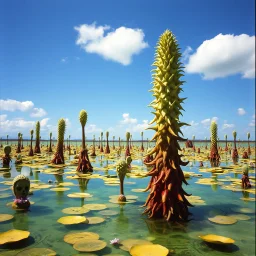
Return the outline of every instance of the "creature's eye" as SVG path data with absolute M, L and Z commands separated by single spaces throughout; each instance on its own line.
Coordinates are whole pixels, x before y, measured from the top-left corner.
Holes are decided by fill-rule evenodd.
M 20 191 L 21 191 L 22 188 L 21 187 L 17 187 L 17 190 Z

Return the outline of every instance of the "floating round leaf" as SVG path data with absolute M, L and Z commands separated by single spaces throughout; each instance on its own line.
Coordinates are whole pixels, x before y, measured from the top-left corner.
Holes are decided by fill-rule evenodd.
M 245 213 L 251 214 L 249 213 L 255 213 L 255 210 L 250 208 L 233 208 L 230 210 L 236 211 L 234 212 Z
M 88 193 L 73 193 L 71 194 L 66 195 L 71 198 L 86 198 L 91 197 L 93 196 Z
M 199 236 L 201 239 L 207 242 L 217 244 L 233 244 L 235 241 L 232 239 L 227 237 L 215 235 L 213 234 L 209 234 L 204 236 Z
M 66 217 L 62 217 L 58 219 L 58 222 L 65 225 L 69 225 L 76 224 L 85 223 L 87 219 L 83 216 L 64 216 Z
M 56 252 L 50 249 L 46 248 L 29 248 L 31 249 L 27 249 L 22 251 L 17 254 L 14 255 L 19 256 L 37 256 L 41 255 L 46 256 L 55 256 L 56 254 Z
M 148 245 L 153 244 L 153 243 L 147 240 L 137 239 L 126 239 L 128 240 L 123 240 L 122 242 L 122 246 L 121 244 L 120 249 L 127 251 L 130 251 L 131 247 L 135 245 Z
M 143 244 L 141 245 L 136 245 L 132 246 L 130 250 L 129 251 L 132 256 L 167 256 L 169 252 L 169 250 L 165 247 L 158 244 Z
M 89 212 L 90 210 L 86 208 L 82 207 L 68 207 L 70 208 L 66 208 L 62 210 L 63 213 L 68 214 L 83 214 Z
M 107 246 L 107 243 L 105 241 L 93 239 L 88 239 L 80 241 L 79 241 L 74 244 L 73 247 L 76 250 L 80 252 L 92 252 L 101 250 Z
M 88 220 L 88 224 L 97 224 L 101 223 L 105 221 L 105 219 L 100 217 L 88 217 L 87 220 Z
M 251 219 L 251 217 L 243 214 L 231 214 L 233 215 L 229 215 L 229 216 L 234 218 L 238 220 L 247 220 Z
M 57 191 L 58 192 L 70 190 L 70 188 L 61 187 L 58 187 L 50 189 L 52 191 Z
M 87 204 L 82 206 L 85 208 L 91 210 L 103 210 L 107 208 L 108 207 L 104 204 Z
M 8 214 L 0 214 L 0 223 L 6 221 L 10 220 L 15 216 Z
M 90 232 L 79 232 L 77 233 L 70 233 L 64 236 L 64 240 L 65 242 L 70 244 L 74 244 L 80 240 L 83 239 L 88 239 L 95 240 L 99 239 L 100 236 L 96 233 Z
M 208 220 L 210 220 L 212 222 L 219 224 L 229 225 L 233 224 L 237 222 L 237 221 L 238 220 L 233 217 L 228 216 L 216 215 L 216 216 L 212 218 L 208 218 Z
M 30 234 L 30 232 L 21 230 L 14 229 L 1 233 L 0 234 L 0 245 L 7 244 L 7 243 L 11 243 L 15 242 L 28 238 Z

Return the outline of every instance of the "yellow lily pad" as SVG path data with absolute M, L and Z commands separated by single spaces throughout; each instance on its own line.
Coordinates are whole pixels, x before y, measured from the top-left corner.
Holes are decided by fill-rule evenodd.
M 169 250 L 165 247 L 161 245 L 157 244 L 144 244 L 140 245 L 136 245 L 132 246 L 130 250 L 129 249 L 130 255 L 135 256 L 166 256 L 169 254 Z
M 92 197 L 92 195 L 88 193 L 74 193 L 66 195 L 71 198 L 87 198 Z
M 70 233 L 64 236 L 64 240 L 65 242 L 73 245 L 74 244 L 80 240 L 83 239 L 85 239 L 98 240 L 100 236 L 96 233 L 90 232 L 79 232 L 75 233 Z
M 6 221 L 8 221 L 14 218 L 14 216 L 9 214 L 0 214 L 0 223 Z
M 233 218 L 235 217 L 226 216 L 218 215 L 212 218 L 208 218 L 209 221 L 210 219 L 210 221 L 218 224 L 229 225 L 233 224 L 237 222 L 237 219 Z
M 122 246 L 121 244 L 120 249 L 124 250 L 125 251 L 130 251 L 130 248 L 131 250 L 132 246 L 139 245 L 149 245 L 153 244 L 153 243 L 147 240 L 137 239 L 126 239 L 128 240 L 123 240 L 122 242 Z
M 64 216 L 66 217 L 62 217 L 57 220 L 57 222 L 58 222 L 65 225 L 70 225 L 75 224 L 86 223 L 87 219 L 83 216 Z
M 82 206 L 85 208 L 91 210 L 103 210 L 107 208 L 108 207 L 104 204 L 87 204 Z
M 89 224 L 97 224 L 101 223 L 105 221 L 105 219 L 100 217 L 87 217 L 88 223 Z
M 199 236 L 201 239 L 207 242 L 217 244 L 233 244 L 235 241 L 232 239 L 227 237 L 215 235 L 213 234 L 209 234 L 204 236 Z
M 52 191 L 60 192 L 70 190 L 70 188 L 61 187 L 58 187 L 50 189 Z
M 92 252 L 101 250 L 107 246 L 107 243 L 105 241 L 94 239 L 87 239 L 80 241 L 76 242 L 73 246 L 74 249 L 80 252 Z
M 68 214 L 83 214 L 89 212 L 90 210 L 86 208 L 82 207 L 68 207 L 70 208 L 66 208 L 62 210 L 63 213 Z
M 11 243 L 15 242 L 28 238 L 30 234 L 30 232 L 21 230 L 13 229 L 8 231 L 0 233 L 0 245 L 7 244 L 7 243 Z

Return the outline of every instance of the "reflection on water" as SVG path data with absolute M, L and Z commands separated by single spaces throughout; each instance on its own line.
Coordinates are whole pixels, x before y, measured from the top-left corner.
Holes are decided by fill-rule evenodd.
M 205 205 L 196 205 L 191 209 L 190 221 L 183 223 L 169 223 L 163 220 L 149 219 L 142 213 L 144 209 L 140 207 L 145 203 L 148 193 L 135 193 L 130 190 L 137 188 L 145 188 L 150 178 L 136 179 L 129 176 L 129 183 L 125 185 L 125 194 L 138 196 L 136 203 L 123 205 L 111 204 L 109 200 L 109 195 L 118 195 L 120 186 L 105 186 L 103 179 L 80 179 L 70 180 L 65 177 L 72 175 L 65 173 L 75 170 L 75 166 L 67 167 L 60 170 L 54 170 L 55 174 L 40 173 L 38 168 L 23 167 L 17 168 L 13 165 L 11 171 L 0 174 L 0 182 L 9 181 L 20 173 L 30 178 L 34 184 L 48 184 L 49 180 L 53 181 L 50 185 L 55 187 L 64 182 L 73 182 L 74 186 L 62 185 L 71 189 L 66 191 L 51 191 L 50 188 L 44 189 L 35 189 L 34 194 L 30 196 L 30 200 L 35 202 L 28 212 L 14 212 L 10 207 L 6 207 L 6 203 L 11 202 L 13 198 L 0 198 L 0 213 L 14 214 L 14 220 L 0 223 L 0 232 L 12 229 L 30 230 L 31 234 L 30 240 L 18 248 L 48 247 L 54 250 L 60 255 L 73 255 L 77 253 L 72 246 L 64 242 L 63 238 L 67 233 L 77 231 L 89 231 L 98 233 L 101 239 L 108 243 L 108 247 L 95 255 L 114 254 L 129 255 L 129 253 L 110 245 L 109 240 L 116 238 L 122 240 L 131 238 L 138 239 L 146 239 L 175 251 L 175 255 L 209 255 L 216 256 L 220 255 L 249 256 L 255 255 L 255 213 L 237 213 L 233 209 L 247 208 L 255 210 L 254 202 L 244 201 L 239 198 L 253 198 L 254 194 L 239 189 L 241 174 L 225 168 L 225 172 L 215 175 L 209 172 L 199 172 L 199 163 L 192 157 L 192 166 L 183 167 L 184 171 L 202 174 L 204 178 L 212 178 L 215 183 L 207 185 L 195 184 L 199 177 L 190 177 L 188 186 L 183 186 L 187 192 L 195 196 L 199 196 L 205 201 Z M 85 214 L 79 214 L 88 217 L 96 216 L 105 218 L 105 222 L 93 225 L 84 224 L 67 226 L 61 225 L 56 220 L 65 215 L 62 210 L 68 207 L 77 207 L 89 203 L 106 204 L 109 210 L 117 211 L 118 215 L 104 216 L 98 211 L 91 211 Z M 233 225 L 221 225 L 210 222 L 207 218 L 219 215 L 228 215 L 230 214 L 244 214 L 250 216 L 250 220 L 244 221 L 240 220 Z M 230 237 L 236 241 L 232 246 L 218 246 L 205 243 L 198 236 L 207 234 L 215 234 Z M 113 175 L 113 161 L 100 155 L 96 157 L 93 163 L 94 167 L 108 167 L 108 170 L 93 171 L 95 174 L 106 175 Z M 93 194 L 93 198 L 70 198 L 66 195 L 77 192 Z M 222 188 L 231 184 L 227 179 L 237 179 L 237 185 L 234 191 Z M 141 155 L 132 162 L 132 166 L 137 165 L 147 171 L 147 169 L 143 164 Z M 228 155 L 220 164 L 227 167 L 234 163 Z M 0 256 L 3 251 L 10 250 L 14 248 L 0 246 Z M 210 162 L 204 162 L 204 168 L 210 167 Z M 6 188 L 8 185 L 0 183 L 0 189 Z M 250 174 L 253 175 L 255 169 L 250 169 Z M 0 190 L 1 195 L 7 192 Z M 47 169 L 46 166 L 39 169 Z

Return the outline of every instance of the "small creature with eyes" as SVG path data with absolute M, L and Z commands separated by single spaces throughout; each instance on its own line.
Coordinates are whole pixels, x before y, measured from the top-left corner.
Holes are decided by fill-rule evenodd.
M 30 203 L 27 197 L 30 189 L 30 179 L 23 175 L 19 175 L 14 178 L 13 183 L 12 189 L 15 196 L 16 197 L 12 205 L 12 208 L 16 210 L 25 210 L 29 208 L 30 207 Z

